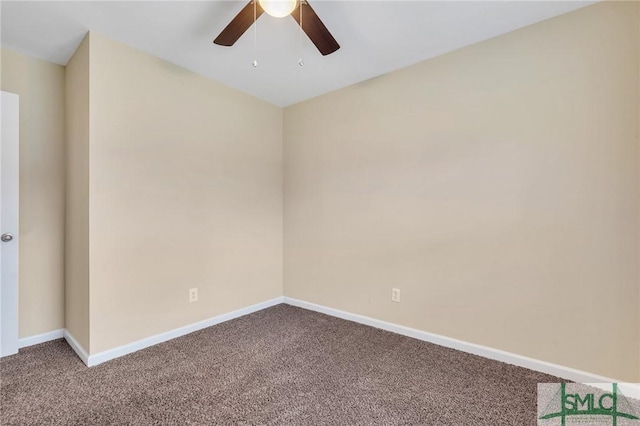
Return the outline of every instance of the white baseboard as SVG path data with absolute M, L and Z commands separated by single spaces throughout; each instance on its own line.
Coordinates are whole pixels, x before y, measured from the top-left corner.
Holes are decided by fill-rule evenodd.
M 609 390 L 611 383 L 618 383 L 621 391 L 627 396 L 640 400 L 640 385 L 622 381 L 524 356 L 415 329 L 356 314 L 288 297 L 279 297 L 169 331 L 90 356 L 86 351 L 67 330 L 58 330 L 20 339 L 19 347 L 25 347 L 64 337 L 69 344 L 83 362 L 90 367 L 199 330 L 283 303 L 381 329 L 409 337 L 525 368 L 572 381 L 587 384 Z
M 18 347 L 19 349 L 54 340 L 59 339 L 64 337 L 64 329 L 60 329 L 36 335 L 18 339 Z
M 614 379 L 551 363 L 508 352 L 431 333 L 336 309 L 284 296 L 284 303 L 298 307 L 381 329 L 402 335 L 491 359 L 551 375 L 575 382 L 591 384 L 603 383 L 609 384 L 606 389 L 611 390 L 611 383 L 625 383 Z M 626 384 L 619 389 L 626 395 L 640 399 L 640 387 L 636 384 Z
M 273 299 L 217 316 L 195 323 L 149 337 L 109 350 L 88 356 L 86 360 L 82 355 L 78 354 L 87 366 L 91 367 L 105 362 L 137 351 L 202 329 L 224 322 L 277 305 L 283 303 L 283 297 L 278 297 Z
M 64 337 L 67 342 L 76 353 L 81 360 L 87 365 L 88 365 L 89 356 L 88 353 L 66 329 L 64 331 Z

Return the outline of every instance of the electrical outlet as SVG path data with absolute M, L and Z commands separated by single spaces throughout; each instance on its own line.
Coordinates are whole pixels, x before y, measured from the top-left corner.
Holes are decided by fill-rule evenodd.
M 198 290 L 197 288 L 193 288 L 189 290 L 189 301 L 190 303 L 197 302 L 198 300 Z
M 400 302 L 400 289 L 394 288 L 392 288 L 392 296 L 391 298 L 393 302 Z

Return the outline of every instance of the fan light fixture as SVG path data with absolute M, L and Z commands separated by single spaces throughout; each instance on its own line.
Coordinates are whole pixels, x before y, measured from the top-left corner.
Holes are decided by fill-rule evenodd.
M 299 24 L 302 33 L 306 34 L 323 56 L 329 55 L 338 50 L 340 46 L 310 5 L 308 0 L 243 0 L 247 2 L 243 9 L 237 14 L 214 40 L 214 44 L 221 46 L 233 46 L 238 40 L 249 28 L 253 27 L 254 45 L 255 54 L 256 28 L 255 24 L 265 11 L 270 15 L 280 17 L 289 16 Z
M 258 0 L 260 5 L 266 13 L 274 17 L 278 18 L 285 17 L 291 14 L 295 9 L 297 4 L 297 0 Z

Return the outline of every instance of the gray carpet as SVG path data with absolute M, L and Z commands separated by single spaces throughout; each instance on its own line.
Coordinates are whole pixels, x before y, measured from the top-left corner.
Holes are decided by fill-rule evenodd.
M 201 425 L 226 424 L 427 425 L 536 425 L 536 391 L 538 382 L 559 382 L 557 378 L 286 305 L 274 307 L 179 338 L 91 368 L 86 368 L 62 339 L 24 349 L 18 354 L 1 360 L 0 421 L 1 425 L 121 425 L 184 424 Z

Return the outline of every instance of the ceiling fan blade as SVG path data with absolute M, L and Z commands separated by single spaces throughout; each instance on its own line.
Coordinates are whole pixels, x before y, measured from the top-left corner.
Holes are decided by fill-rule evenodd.
M 301 27 L 323 56 L 333 53 L 340 48 L 340 46 L 306 0 L 299 0 L 299 6 L 290 14 L 300 26 L 300 8 L 302 8 L 302 23 Z
M 218 36 L 214 41 L 215 44 L 226 46 L 232 46 L 254 22 L 254 1 L 255 3 L 255 18 L 256 20 L 261 16 L 264 11 L 257 0 L 251 0 L 233 19 Z

